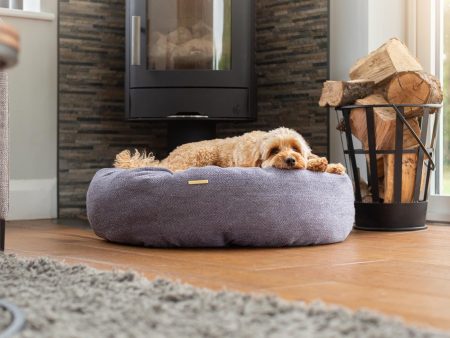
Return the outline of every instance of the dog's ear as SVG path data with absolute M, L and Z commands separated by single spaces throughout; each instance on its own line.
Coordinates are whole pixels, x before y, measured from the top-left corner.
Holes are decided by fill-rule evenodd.
M 247 153 L 247 166 L 252 167 L 261 167 L 263 161 L 262 158 L 259 145 L 258 147 L 254 147 L 251 151 Z
M 304 138 L 299 134 L 298 134 L 301 146 L 301 152 L 304 158 L 308 159 L 310 156 L 314 156 L 312 153 L 310 146 L 308 144 Z
M 240 140 L 235 150 L 233 155 L 234 165 L 244 167 L 260 167 L 263 161 L 261 154 L 260 146 L 262 138 L 265 133 L 260 131 L 255 131 L 244 135 Z

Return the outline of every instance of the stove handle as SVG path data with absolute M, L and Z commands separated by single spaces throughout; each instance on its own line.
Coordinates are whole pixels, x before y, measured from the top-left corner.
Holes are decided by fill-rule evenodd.
M 174 119 L 207 119 L 210 117 L 206 115 L 170 115 L 165 118 Z
M 140 44 L 141 38 L 141 16 L 132 16 L 131 29 L 131 65 L 134 66 L 140 66 L 141 64 L 141 42 Z

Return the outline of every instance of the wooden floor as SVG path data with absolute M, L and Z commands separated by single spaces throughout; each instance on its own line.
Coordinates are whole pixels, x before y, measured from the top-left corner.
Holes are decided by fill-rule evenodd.
M 156 249 L 129 247 L 108 243 L 98 238 L 87 228 L 57 224 L 52 221 L 30 221 L 26 222 L 9 222 L 7 226 L 7 252 L 25 256 L 48 256 L 71 263 L 83 263 L 102 269 L 135 269 L 151 279 L 158 276 L 179 280 L 199 286 L 215 289 L 229 289 L 250 292 L 262 292 L 276 294 L 287 299 L 312 301 L 316 299 L 344 305 L 353 309 L 364 307 L 403 317 L 408 322 L 450 330 L 450 226 L 431 226 L 426 231 L 403 233 L 385 233 L 354 231 L 344 243 L 324 246 L 297 248 L 271 249 Z

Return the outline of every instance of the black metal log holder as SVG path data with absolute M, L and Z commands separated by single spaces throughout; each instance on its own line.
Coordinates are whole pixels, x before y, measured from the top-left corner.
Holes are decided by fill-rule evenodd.
M 346 166 L 351 170 L 355 193 L 355 228 L 364 230 L 395 231 L 422 230 L 426 228 L 426 221 L 427 203 L 431 171 L 435 169 L 433 155 L 435 146 L 441 105 L 431 104 L 418 105 L 410 104 L 383 104 L 381 105 L 350 105 L 336 108 L 338 118 L 343 117 L 345 129 L 344 133 L 347 146 L 345 148 L 341 135 L 346 161 L 348 157 L 350 164 Z M 392 108 L 396 112 L 395 141 L 394 149 L 376 149 L 377 142 L 375 134 L 374 108 Z M 383 203 L 379 193 L 377 166 L 377 155 L 385 155 L 394 154 L 394 188 L 393 197 L 394 203 Z M 402 203 L 402 158 L 403 154 L 417 154 L 417 160 L 413 199 L 410 203 Z M 355 149 L 354 140 L 351 132 L 350 119 L 350 113 L 366 113 L 368 149 Z M 364 162 L 367 167 L 367 178 L 372 196 L 372 202 L 363 202 L 360 187 L 360 168 L 358 167 L 357 156 L 364 156 Z M 404 114 L 405 108 L 416 107 L 423 109 L 423 115 L 419 117 L 420 135 L 416 134 Z M 404 132 L 410 132 L 417 142 L 418 146 L 413 149 L 403 149 L 403 138 Z M 430 115 L 434 111 L 433 125 L 430 129 Z M 424 185 L 422 181 L 422 175 L 426 175 Z M 429 129 L 433 130 L 430 138 L 428 136 Z M 362 108 L 354 112 L 354 108 Z

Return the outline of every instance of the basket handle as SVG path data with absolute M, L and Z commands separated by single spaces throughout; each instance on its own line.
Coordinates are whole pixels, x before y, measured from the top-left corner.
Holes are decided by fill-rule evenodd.
M 401 120 L 403 124 L 407 127 L 420 146 L 430 162 L 430 169 L 433 170 L 435 169 L 435 164 L 432 158 L 432 156 L 428 151 L 423 143 L 410 125 L 405 118 L 396 105 L 393 104 L 392 107 L 395 109 L 397 117 Z

